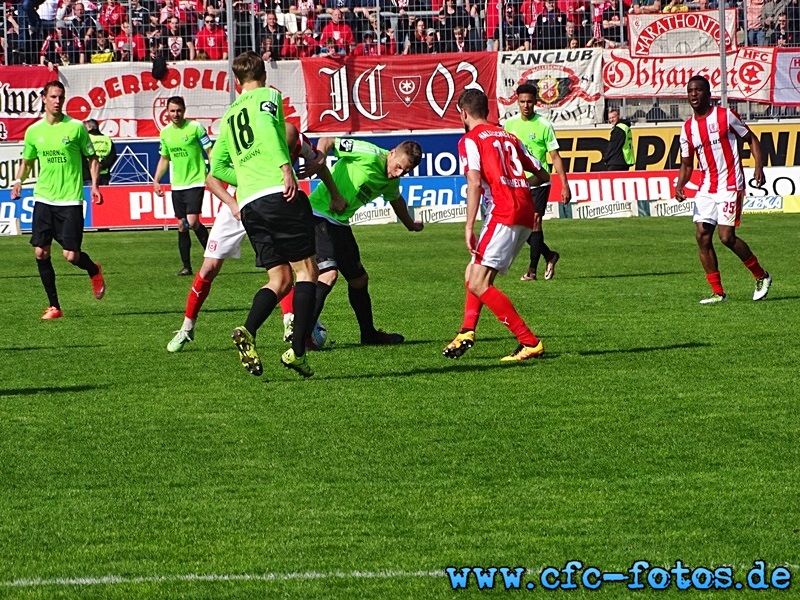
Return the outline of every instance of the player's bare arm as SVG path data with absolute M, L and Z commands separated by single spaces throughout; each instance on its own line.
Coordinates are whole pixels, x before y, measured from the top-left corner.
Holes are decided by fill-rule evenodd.
M 297 182 L 291 163 L 286 163 L 280 167 L 282 171 L 284 180 L 284 189 L 283 196 L 286 198 L 287 202 L 291 202 L 295 199 L 297 192 Z
M 551 158 L 554 170 L 559 177 L 562 185 L 561 194 L 561 200 L 564 204 L 568 204 L 571 200 L 572 196 L 568 183 L 567 175 L 564 166 L 563 161 L 558 150 L 550 151 L 550 158 Z
M 160 197 L 163 196 L 163 191 L 161 187 L 160 181 L 167 171 L 169 167 L 169 157 L 161 156 L 157 165 L 156 171 L 154 177 L 154 184 L 153 188 L 156 195 Z
M 88 156 L 90 174 L 92 183 L 91 186 L 91 193 L 92 199 L 95 204 L 100 205 L 103 203 L 103 198 L 98 185 L 100 169 L 100 163 L 96 155 Z
M 22 184 L 27 178 L 31 170 L 35 164 L 35 159 L 30 160 L 23 158 L 20 162 L 15 180 L 11 190 L 11 199 L 18 199 L 21 194 Z
M 325 186 L 329 193 L 331 198 L 329 206 L 330 210 L 335 214 L 339 214 L 343 213 L 347 206 L 347 200 L 342 196 L 337 187 L 328 168 L 326 158 L 328 156 L 317 148 L 314 159 L 306 161 L 303 167 L 297 170 L 297 176 L 301 178 L 307 178 L 316 175 Z
M 226 183 L 211 174 L 208 174 L 206 180 L 206 185 L 208 189 L 228 207 L 233 215 L 237 220 L 241 220 L 241 218 L 237 201 L 232 197 L 228 191 Z
M 681 202 L 686 199 L 684 187 L 691 177 L 693 170 L 693 157 L 682 157 L 678 180 L 676 184 L 675 197 L 678 202 Z
M 401 196 L 389 203 L 391 205 L 400 221 L 405 225 L 408 230 L 412 232 L 418 232 L 423 230 L 424 226 L 423 221 L 415 221 L 411 216 L 408 209 L 407 203 L 404 197 Z
M 326 156 L 330 153 L 334 146 L 335 139 L 331 137 L 323 137 L 318 141 L 317 146 L 317 150 Z
M 758 187 L 765 183 L 765 176 L 763 170 L 763 157 L 759 139 L 752 131 L 748 131 L 748 133 L 742 138 L 744 142 L 749 144 L 751 154 L 754 160 L 754 179 Z
M 483 190 L 481 183 L 481 172 L 473 169 L 466 172 L 467 184 L 467 211 L 465 227 L 465 240 L 467 247 L 471 254 L 475 253 L 477 246 L 477 240 L 474 229 Z

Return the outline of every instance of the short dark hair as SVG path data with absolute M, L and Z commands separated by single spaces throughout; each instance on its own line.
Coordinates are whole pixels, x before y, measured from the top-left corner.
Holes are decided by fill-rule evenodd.
M 42 96 L 46 96 L 50 89 L 54 87 L 59 89 L 65 92 L 65 86 L 61 82 L 57 80 L 53 80 L 45 84 L 45 85 L 41 93 Z
M 264 61 L 259 55 L 252 51 L 248 50 L 235 57 L 232 67 L 235 76 L 238 82 L 242 84 L 252 81 L 258 81 L 266 77 L 266 70 L 264 65 Z
M 472 117 L 486 119 L 489 114 L 488 96 L 482 91 L 474 88 L 465 90 L 460 95 L 457 102 L 459 109 L 464 110 Z
M 711 94 L 711 88 L 709 80 L 705 77 L 701 75 L 695 75 L 690 78 L 687 84 L 687 86 L 693 82 L 700 82 L 707 93 Z
M 99 125 L 96 119 L 88 119 L 84 121 L 84 125 L 90 130 L 92 130 L 99 129 Z
M 538 96 L 538 87 L 533 82 L 527 81 L 517 87 L 516 92 L 517 97 L 522 94 L 532 94 L 536 99 Z
M 186 108 L 185 99 L 181 96 L 172 96 L 167 100 L 167 105 L 172 104 L 176 105 L 185 110 Z
M 409 161 L 414 169 L 420 164 L 422 157 L 422 150 L 420 144 L 415 141 L 408 140 L 400 143 L 395 149 L 396 153 L 404 154 L 409 160 Z

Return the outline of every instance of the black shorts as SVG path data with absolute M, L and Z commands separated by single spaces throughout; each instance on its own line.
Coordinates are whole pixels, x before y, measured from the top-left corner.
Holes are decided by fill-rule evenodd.
M 536 212 L 539 216 L 544 216 L 547 207 L 552 186 L 548 185 L 535 188 L 531 191 Z
M 350 226 L 343 226 L 335 225 L 320 217 L 315 217 L 315 228 L 317 251 L 317 263 L 321 273 L 337 269 L 349 281 L 357 278 L 366 273 L 361 261 L 359 248 Z
M 204 186 L 194 188 L 172 191 L 172 203 L 176 219 L 185 219 L 188 214 L 195 214 L 199 215 L 202 211 L 202 207 L 205 188 Z
M 264 268 L 268 270 L 278 265 L 296 262 L 312 257 L 315 253 L 314 223 L 309 200 L 305 193 L 299 190 L 293 202 L 287 202 L 282 193 L 271 194 L 257 199 L 245 205 L 241 210 L 241 220 L 256 255 L 256 266 Z
M 83 205 L 56 206 L 39 202 L 35 202 L 34 206 L 32 224 L 32 235 L 29 243 L 35 247 L 49 247 L 54 239 L 59 243 L 64 250 L 79 252 L 81 248 L 84 225 Z

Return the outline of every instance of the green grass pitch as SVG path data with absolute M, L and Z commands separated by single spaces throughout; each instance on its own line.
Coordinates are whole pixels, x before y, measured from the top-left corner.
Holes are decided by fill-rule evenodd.
M 399 225 L 356 228 L 370 282 L 377 326 L 407 336 L 400 348 L 360 347 L 343 280 L 331 294 L 323 319 L 336 346 L 309 356 L 317 375 L 306 381 L 279 366 L 282 328 L 275 312 L 257 338 L 266 373 L 255 379 L 240 366 L 229 332 L 243 322 L 254 293 L 265 282 L 246 247 L 242 260 L 226 263 L 198 320 L 196 342 L 172 356 L 164 348 L 180 324 L 190 279 L 173 276 L 180 267 L 175 231 L 87 233 L 84 249 L 104 267 L 109 295 L 98 303 L 84 274 L 53 254 L 65 319 L 41 322 L 46 300 L 26 236 L 0 239 L 0 598 L 423 598 L 548 596 L 549 592 L 482 591 L 452 591 L 443 570 L 449 566 L 526 566 L 532 581 L 543 567 L 573 560 L 619 572 L 641 558 L 655 565 L 732 566 L 739 576 L 758 559 L 788 567 L 800 578 L 800 415 L 798 408 L 800 215 L 747 215 L 740 233 L 776 278 L 767 301 L 753 303 L 753 277 L 728 250 L 716 242 L 729 303 L 707 307 L 697 303 L 710 292 L 698 260 L 692 225 L 686 218 L 547 222 L 547 242 L 562 255 L 553 281 L 520 282 L 528 250 L 497 283 L 544 342 L 547 354 L 540 360 L 509 366 L 498 362 L 517 342 L 485 309 L 474 348 L 456 362 L 440 356 L 461 323 L 465 253 L 462 224 L 433 225 L 413 235 Z M 605 584 L 599 596 L 629 597 L 622 584 Z M 202 255 L 194 239 L 193 260 L 198 269 Z M 660 597 L 684 597 L 673 589 Z

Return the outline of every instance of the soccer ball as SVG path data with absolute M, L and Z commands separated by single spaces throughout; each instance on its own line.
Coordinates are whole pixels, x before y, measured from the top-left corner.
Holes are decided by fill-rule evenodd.
M 318 350 L 324 347 L 328 339 L 328 334 L 327 330 L 325 326 L 321 321 L 317 321 L 311 333 L 311 337 Z

